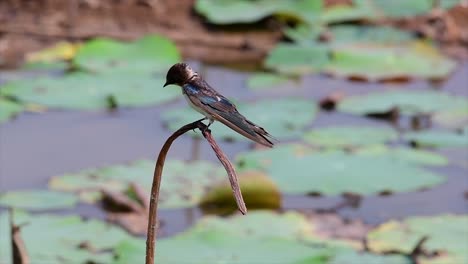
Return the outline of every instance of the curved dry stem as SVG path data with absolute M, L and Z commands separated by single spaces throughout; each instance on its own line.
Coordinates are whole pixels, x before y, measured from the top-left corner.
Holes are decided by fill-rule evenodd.
M 227 157 L 220 148 L 217 143 L 212 136 L 211 132 L 208 128 L 201 130 L 203 135 L 207 140 L 210 144 L 216 155 L 226 170 L 236 202 L 238 208 L 241 213 L 245 215 L 247 212 L 247 208 L 246 208 L 238 181 L 236 172 L 232 164 Z
M 236 173 L 232 164 L 220 148 L 212 136 L 210 131 L 206 125 L 201 122 L 205 119 L 201 119 L 186 125 L 175 132 L 167 139 L 160 152 L 156 163 L 153 178 L 150 200 L 148 222 L 146 248 L 146 264 L 154 264 L 155 248 L 156 234 L 157 212 L 162 172 L 167 154 L 173 141 L 183 134 L 191 130 L 198 128 L 210 144 L 216 155 L 227 171 L 228 175 L 238 207 L 242 214 L 245 214 L 247 211 L 238 182 Z

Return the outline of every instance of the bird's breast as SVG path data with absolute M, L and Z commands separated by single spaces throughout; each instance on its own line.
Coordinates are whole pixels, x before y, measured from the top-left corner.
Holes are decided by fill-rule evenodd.
M 210 119 L 213 119 L 211 115 L 208 113 L 202 108 L 194 103 L 193 102 L 190 97 L 190 96 L 185 93 L 184 92 L 184 97 L 188 103 L 191 107 L 192 108 L 206 117 Z

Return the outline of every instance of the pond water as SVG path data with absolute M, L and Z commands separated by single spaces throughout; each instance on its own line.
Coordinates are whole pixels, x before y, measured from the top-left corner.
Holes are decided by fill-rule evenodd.
M 97 167 L 141 159 L 154 159 L 165 140 L 170 134 L 162 122 L 160 116 L 162 110 L 172 107 L 185 107 L 185 100 L 179 100 L 162 106 L 130 109 L 120 109 L 115 112 L 51 111 L 39 114 L 31 113 L 20 114 L 17 118 L 0 126 L 0 191 L 36 188 L 46 188 L 48 179 L 52 176 L 70 172 L 76 172 L 85 168 Z M 433 215 L 443 213 L 466 213 L 468 209 L 468 201 L 465 197 L 468 191 L 468 179 L 466 175 L 468 163 L 468 150 L 461 149 L 454 151 L 439 151 L 453 160 L 457 160 L 459 164 L 433 169 L 449 177 L 447 182 L 432 189 L 387 196 L 365 196 L 357 208 L 345 207 L 336 211 L 342 216 L 351 219 L 363 219 L 366 223 L 377 224 L 391 218 L 402 218 L 409 215 Z M 334 91 L 341 91 L 349 95 L 389 88 L 390 84 L 361 83 L 334 79 L 319 75 L 304 77 L 301 82 L 292 82 L 272 91 L 267 89 L 256 92 L 249 91 L 244 84 L 249 73 L 212 66 L 202 66 L 198 65 L 198 70 L 202 72 L 209 83 L 227 97 L 235 98 L 239 101 L 251 101 L 265 97 L 298 96 L 318 100 Z M 209 145 L 202 141 L 198 142 L 187 135 L 178 139 L 172 147 L 168 156 L 186 160 L 195 159 L 205 159 L 218 162 Z M 180 210 L 160 210 L 160 216 L 163 222 L 161 234 L 166 236 L 182 231 L 194 223 L 202 214 L 200 210 L 193 208 Z M 330 209 L 343 201 L 342 197 L 317 197 L 286 195 L 283 200 L 282 209 Z M 390 125 L 382 121 L 332 112 L 320 112 L 312 125 L 316 127 L 332 124 L 353 124 Z M 468 65 L 464 63 L 449 80 L 433 87 L 455 94 L 468 96 Z M 249 148 L 250 144 L 246 142 L 220 142 L 221 148 L 231 157 Z M 102 210 L 90 205 L 78 205 L 78 212 L 87 217 L 104 217 Z M 407 89 L 425 89 L 430 84 L 420 81 L 397 86 Z M 0 74 L 0 81 L 17 77 L 17 73 L 4 73 Z M 155 87 L 155 92 L 165 92 L 161 87 Z

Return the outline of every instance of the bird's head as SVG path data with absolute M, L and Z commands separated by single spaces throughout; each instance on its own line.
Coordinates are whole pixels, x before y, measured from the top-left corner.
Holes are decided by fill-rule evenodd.
M 167 73 L 166 78 L 166 82 L 164 85 L 164 87 L 168 85 L 175 84 L 181 86 L 185 84 L 189 79 L 198 74 L 192 70 L 186 63 L 176 63 L 171 67 Z

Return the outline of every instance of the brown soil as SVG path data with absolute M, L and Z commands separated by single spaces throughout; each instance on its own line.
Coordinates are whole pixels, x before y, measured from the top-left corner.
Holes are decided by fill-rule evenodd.
M 258 62 L 277 41 L 281 36 L 279 28 L 271 26 L 267 21 L 257 26 L 238 30 L 227 28 L 220 29 L 203 23 L 203 19 L 195 14 L 192 9 L 195 0 L 164 1 L 160 0 L 71 0 L 67 1 L 59 0 L 2 0 L 0 4 L 0 56 L 5 60 L 3 63 L 10 66 L 18 63 L 27 51 L 36 50 L 43 46 L 59 40 L 82 40 L 98 36 L 103 36 L 126 40 L 134 39 L 150 33 L 162 34 L 174 40 L 185 58 L 190 58 L 212 63 L 247 62 Z

